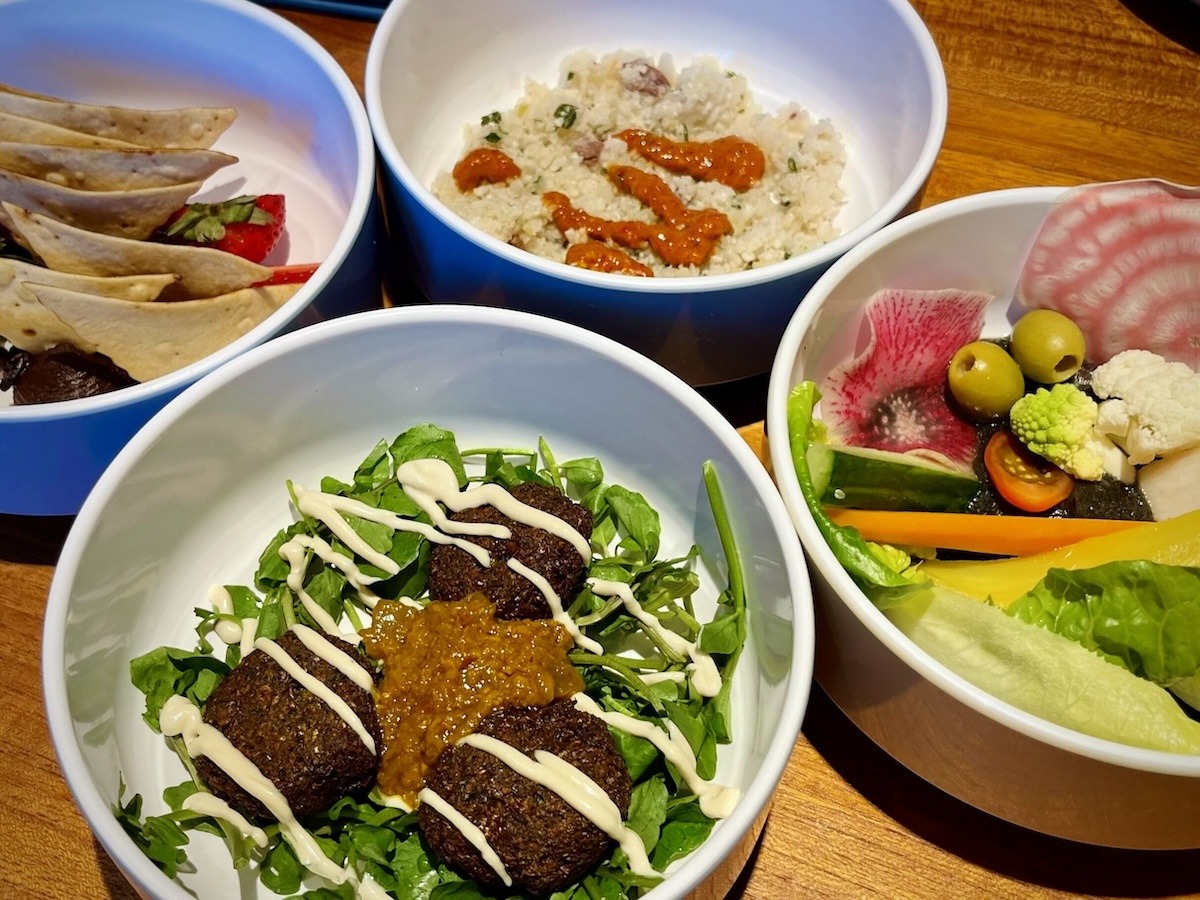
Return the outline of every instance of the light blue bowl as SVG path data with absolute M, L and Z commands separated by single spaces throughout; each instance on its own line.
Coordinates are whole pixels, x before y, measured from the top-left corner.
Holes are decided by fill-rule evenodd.
M 35 406 L 0 406 L 0 513 L 24 515 L 67 515 L 76 513 L 94 483 L 122 446 L 159 408 L 202 375 L 282 331 L 380 304 L 376 248 L 381 218 L 375 187 L 374 146 L 364 106 L 344 70 L 315 40 L 278 15 L 244 0 L 109 0 L 99 5 L 67 0 L 0 0 L 0 82 L 42 93 L 95 103 L 136 106 L 232 105 L 239 117 L 213 148 L 239 156 L 239 162 L 208 179 L 204 195 L 223 198 L 242 193 L 285 193 L 288 206 L 288 246 L 268 259 L 271 264 L 322 261 L 312 279 L 274 315 L 215 354 L 159 379 L 101 396 Z
M 367 56 L 365 99 L 383 166 L 383 187 L 391 235 L 421 292 L 432 301 L 516 308 L 558 318 L 609 336 L 653 358 L 695 386 L 728 382 L 767 372 L 788 320 L 815 279 L 848 248 L 916 205 L 943 139 L 947 106 L 944 74 L 935 45 L 917 14 L 904 0 L 824 0 L 798 6 L 778 0 L 753 0 L 736 6 L 715 2 L 614 0 L 601 4 L 524 0 L 482 5 L 468 0 L 394 0 L 381 19 Z M 620 49 L 672 55 L 678 67 L 704 54 L 745 75 L 766 108 L 793 99 L 819 118 L 828 117 L 846 141 L 847 166 L 843 181 L 848 200 L 838 220 L 842 235 L 829 244 L 768 267 L 731 274 L 680 278 L 638 278 L 587 271 L 532 255 L 491 237 L 447 210 L 428 189 L 437 173 L 450 168 L 461 148 L 463 127 L 488 110 L 512 107 L 527 79 L 556 84 L 560 60 L 578 48 L 598 54 Z

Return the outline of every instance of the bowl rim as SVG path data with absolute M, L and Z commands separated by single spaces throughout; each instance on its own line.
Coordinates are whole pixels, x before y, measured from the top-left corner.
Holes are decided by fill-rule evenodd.
M 784 261 L 738 272 L 666 278 L 637 278 L 573 267 L 520 250 L 492 236 L 446 208 L 415 175 L 398 148 L 386 121 L 382 96 L 383 66 L 389 43 L 410 0 L 393 0 L 382 15 L 371 41 L 365 66 L 364 89 L 366 105 L 379 153 L 390 172 L 427 213 L 462 238 L 498 258 L 545 277 L 643 295 L 713 293 L 732 291 L 791 277 L 824 266 L 900 215 L 926 183 L 943 143 L 948 113 L 948 90 L 944 68 L 938 48 L 920 15 L 907 0 L 882 0 L 905 24 L 919 51 L 930 96 L 930 125 L 914 166 L 899 185 L 864 221 L 828 242 Z
M 991 695 L 937 661 L 896 628 L 866 596 L 840 564 L 818 530 L 797 483 L 787 439 L 771 441 L 770 450 L 776 481 L 810 563 L 857 619 L 884 646 L 913 671 L 958 702 L 996 722 L 1040 743 L 1105 763 L 1158 774 L 1200 777 L 1200 754 L 1182 754 L 1131 746 L 1078 732 L 1036 716 Z M 875 252 L 927 225 L 981 210 L 1033 204 L 1050 204 L 1069 187 L 1041 186 L 993 190 L 941 202 L 889 224 L 846 254 L 817 280 L 785 331 L 768 380 L 767 430 L 778 435 L 787 435 L 786 399 L 794 383 L 792 374 L 800 347 L 824 300 L 850 272 L 870 259 Z
M 174 424 L 211 393 L 286 354 L 301 353 L 311 345 L 349 333 L 433 323 L 451 326 L 483 323 L 503 330 L 532 332 L 571 344 L 588 353 L 601 355 L 645 379 L 679 401 L 711 430 L 751 481 L 777 536 L 792 597 L 793 627 L 790 665 L 781 712 L 754 781 L 728 818 L 721 821 L 705 843 L 706 853 L 692 852 L 671 874 L 670 880 L 646 896 L 662 898 L 683 897 L 713 871 L 765 812 L 790 758 L 809 701 L 815 653 L 815 630 L 811 586 L 802 549 L 796 541 L 789 514 L 763 463 L 736 430 L 702 395 L 657 363 L 623 345 L 573 325 L 526 312 L 452 304 L 378 309 L 351 314 L 294 331 L 255 347 L 197 381 L 159 410 L 118 453 L 87 497 L 66 538 L 48 591 L 41 658 L 44 702 L 52 745 L 67 785 L 94 834 L 132 883 L 155 896 L 191 896 L 164 875 L 124 832 L 91 776 L 79 746 L 70 712 L 64 651 L 72 589 L 79 563 L 114 491 L 138 462 Z
M 241 353 L 278 333 L 300 314 L 327 285 L 349 255 L 369 217 L 375 190 L 375 143 L 363 102 L 345 70 L 317 40 L 282 15 L 250 0 L 174 0 L 183 3 L 221 8 L 232 15 L 256 22 L 301 48 L 332 84 L 350 118 L 357 152 L 355 182 L 345 224 L 326 257 L 298 292 L 254 328 L 205 357 L 166 375 L 103 394 L 47 403 L 0 407 L 0 429 L 6 421 L 25 423 L 85 417 L 171 395 Z M 4 0 L 0 5 L 35 4 L 40 0 Z

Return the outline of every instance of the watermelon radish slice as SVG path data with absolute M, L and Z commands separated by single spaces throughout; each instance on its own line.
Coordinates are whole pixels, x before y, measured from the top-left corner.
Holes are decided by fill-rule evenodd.
M 1075 320 L 1085 335 L 1089 361 L 1099 364 L 1126 349 L 1145 349 L 1200 370 L 1200 190 L 1150 179 L 1087 185 L 1065 192 L 1043 222 L 1021 272 L 1016 291 L 1017 299 L 1029 308 L 1052 308 Z
M 979 447 L 976 429 L 951 409 L 946 396 L 946 371 L 954 351 L 980 337 L 991 294 L 953 289 L 926 291 L 885 289 L 870 297 L 865 309 L 870 335 L 864 352 L 830 372 L 822 385 L 821 414 L 831 441 L 881 450 L 918 455 L 962 472 L 970 472 Z

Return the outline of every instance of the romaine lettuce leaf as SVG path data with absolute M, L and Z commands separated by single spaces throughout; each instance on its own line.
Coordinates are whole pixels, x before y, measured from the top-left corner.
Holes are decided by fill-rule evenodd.
M 1062 635 L 1138 675 L 1164 686 L 1195 674 L 1200 667 L 1200 568 L 1166 565 L 1145 560 L 1116 561 L 1095 567 L 1075 570 L 1052 568 L 1038 585 L 1006 607 L 1007 614 Z
M 1003 701 L 1049 721 L 1094 736 L 1134 746 L 1180 753 L 1200 753 L 1200 722 L 1192 721 L 1166 690 L 1109 661 L 1073 641 L 1044 628 L 1035 628 L 995 607 L 936 585 L 884 610 L 890 621 L 927 653 L 961 677 Z

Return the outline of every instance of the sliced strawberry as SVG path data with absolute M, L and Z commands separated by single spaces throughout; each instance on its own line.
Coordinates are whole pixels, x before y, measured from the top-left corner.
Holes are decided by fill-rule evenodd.
M 268 194 L 259 196 L 245 195 L 217 203 L 191 203 L 171 215 L 160 231 L 163 239 L 172 242 L 207 246 L 233 253 L 255 262 L 262 262 L 276 246 L 282 235 L 285 219 L 285 200 L 282 194 Z
M 261 286 L 300 283 L 306 282 L 317 270 L 319 263 L 306 263 L 302 264 L 284 265 L 272 267 L 272 274 L 265 280 L 259 282 L 254 286 Z

